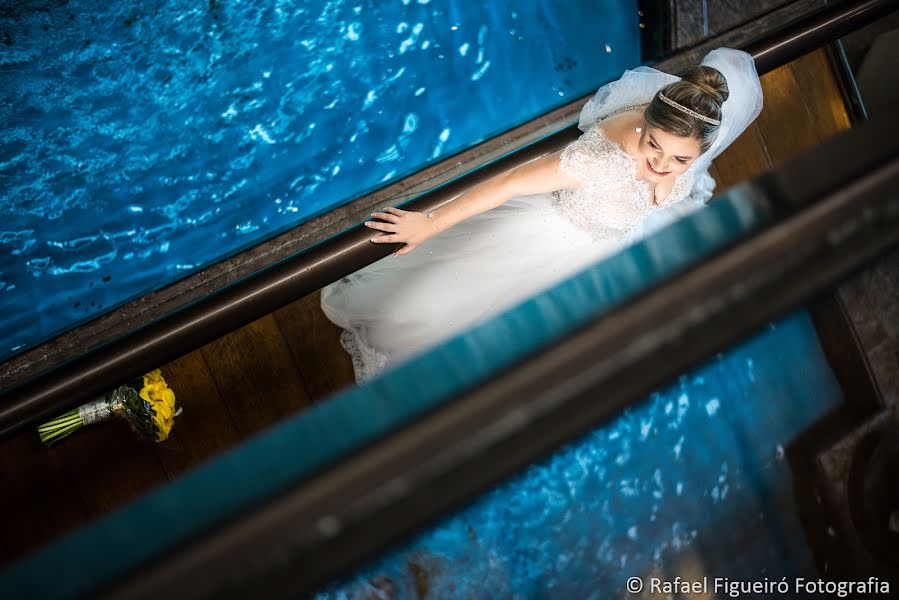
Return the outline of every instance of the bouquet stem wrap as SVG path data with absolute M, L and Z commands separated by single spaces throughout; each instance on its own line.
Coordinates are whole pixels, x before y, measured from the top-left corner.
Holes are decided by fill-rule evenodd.
M 134 431 L 140 435 L 162 441 L 167 438 L 173 424 L 173 420 L 181 411 L 180 407 L 176 410 L 174 392 L 167 385 L 158 369 L 125 385 L 120 386 L 101 397 L 72 410 L 38 427 L 38 431 L 42 442 L 49 446 L 85 426 L 115 418 L 124 419 Z
M 110 400 L 105 399 L 96 400 L 87 404 L 83 405 L 77 409 L 78 414 L 84 426 L 104 421 L 113 417 L 114 411 L 110 404 Z

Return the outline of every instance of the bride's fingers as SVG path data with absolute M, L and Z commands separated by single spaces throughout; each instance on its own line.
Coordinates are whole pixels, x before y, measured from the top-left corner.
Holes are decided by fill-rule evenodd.
M 372 217 L 381 219 L 389 222 L 396 223 L 399 221 L 400 217 L 394 214 L 378 212 L 375 212 L 371 214 Z
M 397 215 L 402 215 L 408 212 L 404 210 L 393 207 L 386 207 L 383 211 L 388 212 Z
M 394 252 L 393 254 L 397 256 L 401 255 L 406 254 L 416 248 L 417 248 L 417 245 L 413 245 L 407 244 L 400 249 Z
M 389 232 L 397 232 L 397 226 L 391 223 L 386 223 L 370 221 L 366 221 L 364 225 L 372 229 Z
M 397 234 L 386 234 L 370 238 L 370 241 L 376 243 L 398 243 L 402 241 L 401 237 Z

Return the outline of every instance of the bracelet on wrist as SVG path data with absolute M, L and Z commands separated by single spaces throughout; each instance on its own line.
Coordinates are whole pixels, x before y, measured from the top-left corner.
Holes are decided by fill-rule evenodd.
M 439 232 L 440 231 L 435 220 L 434 219 L 433 212 L 432 211 L 426 213 L 427 218 L 430 219 L 435 229 L 435 231 Z

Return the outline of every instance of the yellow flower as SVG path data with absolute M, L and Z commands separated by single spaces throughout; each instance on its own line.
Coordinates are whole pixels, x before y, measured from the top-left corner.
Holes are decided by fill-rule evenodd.
M 173 407 L 165 402 L 155 402 L 150 404 L 155 413 L 165 419 L 171 419 L 174 412 Z
M 154 411 L 153 422 L 157 431 L 157 441 L 162 441 L 167 438 L 173 425 L 176 400 L 174 391 L 168 387 L 158 368 L 144 376 L 144 387 L 140 390 L 139 395 L 148 405 Z
M 153 418 L 154 423 L 157 431 L 157 441 L 162 441 L 167 439 L 173 424 L 173 420 L 164 418 L 158 412 Z
M 141 389 L 140 394 L 141 398 L 152 405 L 157 402 L 164 402 L 174 408 L 175 400 L 174 391 L 166 386 L 165 382 L 156 382 L 148 385 Z
M 143 376 L 143 380 L 144 386 L 154 383 L 160 382 L 165 383 L 165 382 L 160 369 L 156 369 L 148 373 Z

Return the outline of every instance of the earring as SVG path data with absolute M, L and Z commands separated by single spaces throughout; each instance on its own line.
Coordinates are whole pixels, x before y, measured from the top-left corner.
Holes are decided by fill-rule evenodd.
M 635 130 L 636 133 L 641 133 L 642 131 L 642 126 L 640 127 L 636 127 Z

